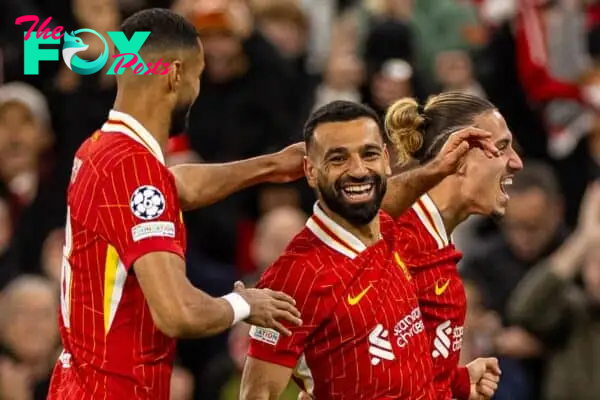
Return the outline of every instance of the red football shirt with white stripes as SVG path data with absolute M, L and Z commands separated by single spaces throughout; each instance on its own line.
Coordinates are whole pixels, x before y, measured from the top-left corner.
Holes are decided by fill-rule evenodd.
M 457 268 L 457 263 L 463 256 L 455 247 L 446 231 L 440 212 L 430 197 L 426 193 L 397 220 L 401 257 L 411 273 L 416 290 L 426 329 L 431 341 L 431 354 L 433 358 L 437 399 L 443 400 L 456 399 L 469 399 L 470 383 L 467 368 L 458 366 L 463 336 L 463 329 L 467 307 L 464 286 Z
M 433 399 L 432 368 L 428 342 L 414 290 L 407 270 L 402 269 L 396 252 L 398 247 L 395 222 L 386 214 L 380 213 L 380 220 L 382 239 L 368 248 L 355 236 L 328 217 L 316 204 L 313 215 L 307 222 L 305 229 L 294 238 L 283 255 L 263 275 L 258 286 L 283 291 L 294 297 L 302 314 L 303 326 L 291 328 L 293 333 L 290 337 L 283 336 L 272 330 L 255 327 L 251 327 L 249 356 L 293 369 L 293 376 L 302 388 L 319 399 L 351 399 L 355 400 L 398 399 Z
M 64 349 L 54 369 L 49 396 L 50 400 L 75 399 L 113 400 L 136 399 L 169 400 L 171 374 L 176 341 L 164 335 L 156 327 L 132 267 L 134 262 L 143 255 L 158 251 L 172 252 L 183 258 L 186 240 L 174 178 L 165 165 L 160 146 L 147 130 L 129 115 L 111 110 L 108 121 L 82 145 L 76 153 L 68 195 L 68 206 L 61 288 L 60 333 Z

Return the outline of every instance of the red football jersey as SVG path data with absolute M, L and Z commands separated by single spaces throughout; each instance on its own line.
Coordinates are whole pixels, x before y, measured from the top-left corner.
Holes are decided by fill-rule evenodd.
M 402 269 L 397 261 L 397 239 L 395 223 L 387 214 L 379 215 L 383 239 L 368 248 L 356 237 L 329 218 L 316 204 L 313 214 L 302 231 L 293 240 L 282 257 L 266 270 L 259 283 L 260 287 L 283 291 L 294 297 L 301 312 L 304 326 L 292 328 L 293 335 L 287 337 L 268 329 L 251 327 L 249 355 L 255 358 L 291 368 L 295 379 L 303 389 L 320 399 L 412 399 L 434 399 L 431 358 L 429 354 L 429 346 L 416 296 L 407 271 Z
M 465 368 L 458 368 L 463 336 L 463 328 L 466 312 L 466 297 L 464 287 L 456 265 L 462 256 L 452 243 L 451 238 L 447 233 L 441 216 L 437 208 L 429 196 L 425 194 L 406 212 L 397 221 L 399 232 L 400 253 L 413 278 L 426 329 L 431 341 L 431 354 L 433 359 L 437 399 L 468 398 L 469 384 L 468 373 Z
M 132 268 L 133 263 L 143 255 L 158 251 L 172 252 L 183 258 L 186 239 L 174 178 L 165 165 L 160 147 L 154 138 L 133 118 L 125 114 L 111 111 L 108 122 L 79 148 L 76 154 L 68 194 L 68 212 L 61 287 L 60 332 L 64 349 L 54 369 L 49 396 L 50 400 L 95 399 L 117 400 L 132 399 L 169 400 L 170 382 L 176 342 L 156 329 L 143 294 Z

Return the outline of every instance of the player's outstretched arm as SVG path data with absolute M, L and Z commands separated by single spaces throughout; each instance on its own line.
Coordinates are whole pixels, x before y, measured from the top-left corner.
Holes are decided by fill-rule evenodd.
M 303 168 L 302 164 L 305 153 L 304 143 L 297 143 L 275 153 L 234 162 L 218 164 L 184 164 L 172 167 L 171 171 L 175 176 L 180 203 L 183 210 L 190 210 L 210 205 L 242 189 L 264 182 L 283 183 L 294 181 L 303 176 Z
M 243 373 L 240 391 L 240 400 L 277 400 L 281 395 L 287 386 L 292 373 L 292 369 L 287 367 L 264 361 L 249 356 L 247 358 Z
M 133 267 L 137 278 L 150 309 L 154 323 L 161 332 L 170 337 L 187 338 L 196 338 L 218 334 L 241 320 L 246 320 L 253 324 L 277 330 L 289 336 L 290 331 L 281 325 L 281 321 L 286 321 L 294 325 L 300 325 L 299 313 L 294 306 L 294 300 L 285 294 L 269 290 L 247 289 L 238 284 L 234 292 L 221 298 L 214 298 L 193 286 L 186 277 L 184 260 L 178 255 L 168 252 L 151 252 L 136 260 Z
M 470 149 L 475 148 L 482 149 L 489 158 L 498 155 L 498 150 L 490 140 L 491 134 L 482 130 L 469 127 L 453 133 L 436 157 L 426 165 L 404 172 L 389 179 L 387 191 L 382 204 L 382 208 L 393 217 L 397 218 L 407 210 L 418 198 L 438 184 L 446 177 L 456 172 L 461 165 Z

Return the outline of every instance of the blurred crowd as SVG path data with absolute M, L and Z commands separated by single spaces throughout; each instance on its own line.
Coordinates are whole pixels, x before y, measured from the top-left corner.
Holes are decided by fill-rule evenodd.
M 500 357 L 503 375 L 496 399 L 596 400 L 600 391 L 600 189 L 592 184 L 600 174 L 600 0 L 17 0 L 0 1 L 0 400 L 45 400 L 50 370 L 60 351 L 56 317 L 62 255 L 66 189 L 74 153 L 81 142 L 104 122 L 117 90 L 114 74 L 77 75 L 62 62 L 41 61 L 39 75 L 24 75 L 23 33 L 30 27 L 13 23 L 21 15 L 52 17 L 47 27 L 90 28 L 102 34 L 118 30 L 122 19 L 146 7 L 168 7 L 191 19 L 201 32 L 207 61 L 199 98 L 192 110 L 189 131 L 169 143 L 169 164 L 192 161 L 225 162 L 270 152 L 300 139 L 303 121 L 315 107 L 336 99 L 365 102 L 381 113 L 396 99 L 410 95 L 422 100 L 443 90 L 464 90 L 490 99 L 506 117 L 525 162 L 525 170 L 514 178 L 507 215 L 499 221 L 473 217 L 456 232 L 457 247 L 465 253 L 460 267 L 466 283 L 469 305 L 462 358 L 492 355 Z M 266 185 L 246 190 L 217 204 L 185 215 L 189 238 L 188 273 L 191 282 L 214 296 L 229 292 L 235 278 L 251 284 L 303 226 L 315 198 L 304 182 L 277 186 Z M 172 383 L 172 400 L 237 399 L 238 382 L 246 351 L 248 327 L 242 323 L 227 333 L 210 339 L 182 341 Z M 80 57 L 95 60 L 101 51 L 99 38 L 81 36 L 89 47 Z M 286 395 L 295 400 L 293 387 Z

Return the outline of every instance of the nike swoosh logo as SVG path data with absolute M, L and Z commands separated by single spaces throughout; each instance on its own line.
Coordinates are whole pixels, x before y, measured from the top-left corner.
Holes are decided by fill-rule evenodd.
M 449 285 L 450 281 L 451 280 L 447 280 L 442 286 L 439 286 L 437 281 L 436 283 L 435 286 L 435 294 L 438 296 L 442 295 L 446 290 Z
M 350 296 L 350 294 L 348 294 L 348 303 L 352 306 L 356 305 L 367 293 L 371 288 L 373 286 L 369 285 L 368 287 L 364 289 L 361 293 L 354 297 Z

